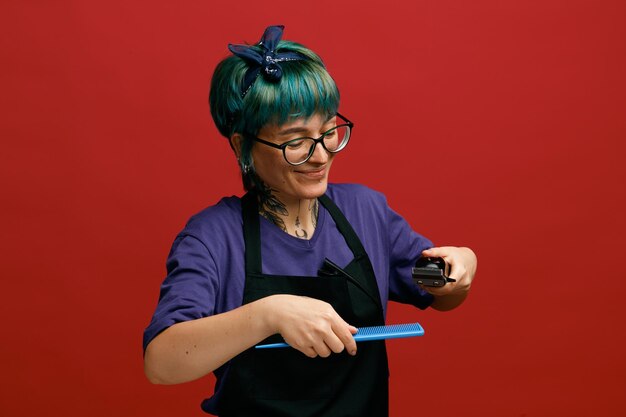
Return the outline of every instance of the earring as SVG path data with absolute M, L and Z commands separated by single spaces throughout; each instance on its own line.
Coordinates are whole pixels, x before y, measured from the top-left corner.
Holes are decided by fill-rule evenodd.
M 250 165 L 247 164 L 242 162 L 243 161 L 239 160 L 240 169 L 244 175 L 248 175 L 250 173 L 251 169 Z

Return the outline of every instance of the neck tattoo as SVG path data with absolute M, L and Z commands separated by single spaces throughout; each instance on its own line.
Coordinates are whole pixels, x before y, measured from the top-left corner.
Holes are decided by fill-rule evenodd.
M 265 184 L 259 181 L 258 187 L 259 203 L 259 213 L 278 227 L 285 232 L 289 233 L 285 220 L 289 218 L 289 213 L 285 205 L 274 193 L 275 191 Z M 294 224 L 293 235 L 302 239 L 309 239 L 312 230 L 313 232 L 317 225 L 317 219 L 319 210 L 318 199 L 313 199 L 309 201 L 307 209 L 310 215 L 311 226 L 309 231 L 302 227 L 300 216 L 301 200 L 299 202 Z
M 259 211 L 262 216 L 269 220 L 284 231 L 287 232 L 287 229 L 283 219 L 281 216 L 288 216 L 288 212 L 285 205 L 272 193 L 273 190 L 262 182 L 259 183 Z
M 307 231 L 301 228 L 299 215 L 300 211 L 301 199 L 299 202 L 298 209 L 298 213 L 295 220 L 295 233 L 296 237 L 303 239 L 308 239 L 308 235 Z M 310 204 L 309 206 L 309 211 L 310 209 Z

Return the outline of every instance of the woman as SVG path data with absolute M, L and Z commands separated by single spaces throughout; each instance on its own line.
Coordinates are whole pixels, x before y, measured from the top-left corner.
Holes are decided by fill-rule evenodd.
M 283 26 L 268 27 L 258 45 L 228 45 L 233 54 L 218 65 L 213 76 L 210 95 L 211 114 L 220 132 L 229 140 L 239 163 L 247 193 L 243 198 L 229 197 L 193 216 L 175 241 L 167 262 L 168 275 L 163 284 L 157 309 L 144 337 L 145 373 L 153 383 L 172 384 L 193 380 L 214 371 L 217 378 L 215 395 L 201 404 L 205 411 L 222 416 L 383 416 L 388 414 L 388 368 L 384 341 L 356 344 L 353 338 L 357 326 L 383 325 L 388 299 L 426 308 L 449 310 L 464 302 L 476 269 L 476 259 L 471 249 L 450 247 L 432 248 L 431 242 L 411 230 L 407 223 L 387 206 L 383 195 L 358 185 L 328 184 L 329 170 L 336 154 L 346 147 L 354 124 L 338 112 L 340 93 L 317 54 L 298 44 L 281 40 Z M 458 280 L 441 288 L 420 288 L 412 282 L 410 269 L 421 255 L 442 257 L 452 266 L 451 276 Z M 287 341 L 294 349 L 253 349 L 270 336 Z

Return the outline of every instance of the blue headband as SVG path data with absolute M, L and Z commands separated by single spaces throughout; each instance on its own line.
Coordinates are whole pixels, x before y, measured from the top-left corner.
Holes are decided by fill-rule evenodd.
M 283 25 L 267 27 L 259 43 L 253 46 L 245 45 L 237 45 L 229 44 L 228 49 L 235 55 L 241 58 L 247 62 L 249 67 L 244 76 L 241 93 L 242 100 L 253 85 L 259 75 L 263 74 L 265 80 L 272 82 L 278 82 L 282 76 L 282 69 L 279 63 L 282 62 L 308 59 L 307 57 L 297 52 L 286 52 L 276 53 L 275 50 L 278 44 L 281 39 L 284 27 Z M 256 50 L 255 46 L 261 47 L 262 51 L 260 52 Z

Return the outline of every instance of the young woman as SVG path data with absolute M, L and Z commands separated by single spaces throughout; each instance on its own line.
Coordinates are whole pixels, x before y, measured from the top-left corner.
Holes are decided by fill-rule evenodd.
M 476 268 L 476 258 L 470 249 L 453 247 L 432 248 L 431 242 L 413 231 L 405 221 L 387 205 L 384 195 L 357 184 L 328 184 L 329 171 L 336 155 L 347 147 L 354 124 L 339 112 L 339 91 L 320 58 L 302 45 L 281 40 L 283 26 L 270 26 L 256 46 L 228 45 L 233 55 L 220 62 L 213 76 L 210 95 L 211 114 L 220 132 L 229 140 L 241 169 L 246 194 L 243 198 L 229 197 L 193 216 L 175 240 L 167 262 L 167 272 L 156 311 L 144 335 L 145 373 L 153 383 L 172 384 L 190 381 L 215 371 L 217 382 L 214 395 L 202 403 L 204 411 L 222 416 L 386 416 L 388 412 L 388 367 L 384 341 L 356 344 L 353 338 L 357 326 L 383 325 L 388 300 L 445 310 L 459 306 L 467 296 Z M 455 282 L 436 289 L 416 286 L 411 279 L 411 268 L 421 255 L 442 257 L 450 264 Z M 283 338 L 293 349 L 253 349 L 256 345 L 270 337 Z

